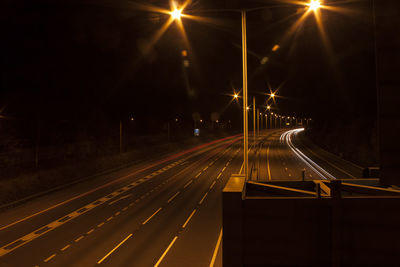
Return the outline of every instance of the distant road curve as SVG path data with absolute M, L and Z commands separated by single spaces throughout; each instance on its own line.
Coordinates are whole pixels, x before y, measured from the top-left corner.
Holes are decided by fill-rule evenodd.
M 280 137 L 280 142 L 282 143 L 286 142 L 286 143 L 294 154 L 300 159 L 311 169 L 317 174 L 319 175 L 321 179 L 329 180 L 333 180 L 337 179 L 337 178 L 328 172 L 308 157 L 302 152 L 297 148 L 296 148 L 292 142 L 292 138 L 295 136 L 300 132 L 304 131 L 304 128 L 298 128 L 300 129 L 295 129 L 284 132 Z

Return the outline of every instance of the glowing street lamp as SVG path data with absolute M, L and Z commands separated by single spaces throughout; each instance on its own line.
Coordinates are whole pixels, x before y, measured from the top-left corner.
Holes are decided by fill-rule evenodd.
M 310 10 L 315 11 L 317 11 L 321 6 L 321 4 L 319 0 L 311 0 L 310 3 L 306 4 L 308 5 Z
M 234 94 L 234 98 L 237 99 L 238 98 L 238 94 Z
M 171 17 L 175 20 L 180 20 L 182 15 L 182 9 L 179 9 L 175 8 L 174 10 L 170 12 Z
M 270 95 L 272 99 L 273 98 L 275 97 L 275 93 L 271 93 Z

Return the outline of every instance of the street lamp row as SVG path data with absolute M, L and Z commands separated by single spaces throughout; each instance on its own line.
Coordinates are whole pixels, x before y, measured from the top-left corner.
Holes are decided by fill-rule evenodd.
M 247 59 L 247 50 L 246 17 L 246 10 L 242 8 L 241 12 L 242 30 L 242 56 L 243 78 L 243 115 L 244 137 L 244 168 L 245 180 L 247 181 L 249 176 L 248 169 L 248 112 L 249 108 L 247 104 Z M 170 13 L 172 20 L 180 20 L 183 15 L 182 12 L 184 7 L 180 9 L 174 6 L 172 11 Z M 307 5 L 311 11 L 316 12 L 321 6 L 320 1 L 316 0 L 311 0 Z M 270 95 L 270 98 L 274 99 L 275 94 L 273 91 Z M 235 94 L 235 98 L 237 99 L 239 95 Z

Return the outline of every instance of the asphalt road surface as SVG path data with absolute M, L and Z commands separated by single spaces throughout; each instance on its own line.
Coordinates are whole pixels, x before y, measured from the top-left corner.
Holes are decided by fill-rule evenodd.
M 221 243 L 222 228 L 221 213 L 221 191 L 232 173 L 243 171 L 242 162 L 243 147 L 241 137 L 235 136 L 192 149 L 156 162 L 149 162 L 104 175 L 33 200 L 19 206 L 3 211 L 0 215 L 0 266 L 93 266 L 97 265 L 118 266 L 222 266 Z M 263 131 L 250 153 L 257 152 L 253 158 L 256 168 L 254 179 L 259 181 L 278 180 L 297 180 L 301 178 L 301 170 L 306 169 L 307 179 L 320 179 L 323 172 L 313 165 L 304 161 L 293 148 L 291 141 L 297 133 L 285 130 Z

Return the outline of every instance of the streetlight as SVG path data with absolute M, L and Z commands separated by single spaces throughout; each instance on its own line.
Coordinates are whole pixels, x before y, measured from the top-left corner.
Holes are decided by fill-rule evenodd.
M 245 180 L 247 181 L 249 177 L 248 164 L 248 112 L 249 108 L 247 104 L 248 104 L 247 69 L 247 49 L 246 16 L 246 10 L 242 8 L 241 13 L 241 18 L 242 40 L 242 64 L 243 86 L 243 126 L 244 131 L 243 135 L 244 139 L 244 166 Z M 183 8 L 179 9 L 175 7 L 170 13 L 173 20 L 180 20 L 181 16 L 183 16 L 182 11 Z M 271 96 L 272 98 L 276 95 L 272 92 Z
M 268 128 L 268 117 L 266 113 L 265 115 L 265 130 L 269 129 Z
M 318 10 L 321 6 L 321 4 L 319 0 L 311 0 L 310 3 L 306 4 L 308 5 L 310 10 L 314 11 Z
M 274 128 L 273 127 L 273 122 L 272 122 L 274 115 L 273 117 L 274 113 L 272 111 L 270 114 L 270 129 Z
M 175 20 L 180 20 L 182 15 L 182 9 L 174 8 L 175 9 L 170 12 L 171 17 Z
M 248 94 L 247 89 L 247 45 L 246 22 L 246 12 L 243 8 L 241 12 L 242 40 L 242 62 L 243 74 L 242 72 L 243 78 L 243 114 L 244 136 L 244 165 L 245 181 L 247 181 L 249 177 L 248 174 L 248 127 L 247 98 Z
M 238 94 L 234 94 L 234 98 L 237 99 L 238 98 Z

